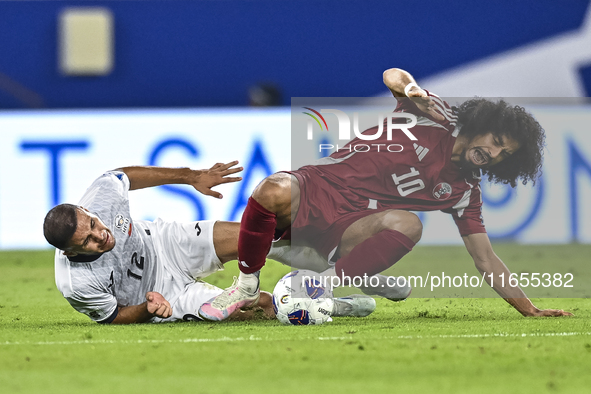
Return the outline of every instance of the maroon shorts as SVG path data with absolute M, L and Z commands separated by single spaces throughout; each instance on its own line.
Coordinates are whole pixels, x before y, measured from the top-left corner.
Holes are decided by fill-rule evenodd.
M 287 172 L 292 175 L 298 180 L 300 191 L 300 205 L 295 219 L 292 218 L 291 237 L 292 244 L 309 245 L 316 249 L 321 255 L 330 259 L 334 254 L 346 229 L 358 220 L 372 214 L 383 211 L 390 208 L 372 209 L 367 209 L 368 200 L 361 200 L 349 190 L 330 182 L 319 175 L 311 167 L 304 167 L 298 170 Z

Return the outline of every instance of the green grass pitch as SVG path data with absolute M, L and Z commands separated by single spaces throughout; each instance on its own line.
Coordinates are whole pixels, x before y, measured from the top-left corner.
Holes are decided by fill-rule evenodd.
M 591 393 L 591 301 L 587 298 L 534 299 L 538 307 L 567 309 L 576 315 L 571 318 L 524 318 L 499 298 L 412 298 L 400 304 L 378 299 L 378 309 L 366 319 L 335 318 L 333 322 L 320 326 L 282 326 L 276 321 L 205 323 L 182 323 L 155 325 L 101 326 L 73 310 L 57 291 L 53 276 L 53 251 L 0 252 L 0 393 L 293 393 L 311 392 L 340 393 Z M 591 254 L 591 245 L 531 246 L 500 244 L 494 248 L 512 269 L 512 261 L 540 267 L 563 267 L 575 260 L 586 264 Z M 399 263 L 399 269 L 407 271 L 430 264 L 440 269 L 460 260 L 469 275 L 477 273 L 463 247 L 418 247 Z M 262 273 L 262 289 L 272 290 L 274 284 L 289 268 L 270 261 Z M 229 263 L 226 270 L 210 278 L 212 283 L 225 288 L 237 272 L 236 264 Z

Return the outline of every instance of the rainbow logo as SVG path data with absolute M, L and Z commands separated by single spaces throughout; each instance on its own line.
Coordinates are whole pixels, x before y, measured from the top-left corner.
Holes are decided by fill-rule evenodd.
M 311 108 L 307 107 L 302 107 L 312 112 L 318 116 L 321 119 L 325 126 L 327 131 L 328 131 L 328 127 L 326 122 L 323 116 L 317 111 Z M 313 118 L 319 125 L 322 131 L 323 130 L 324 130 L 320 121 L 317 117 L 312 114 L 307 112 L 302 112 L 305 114 Z

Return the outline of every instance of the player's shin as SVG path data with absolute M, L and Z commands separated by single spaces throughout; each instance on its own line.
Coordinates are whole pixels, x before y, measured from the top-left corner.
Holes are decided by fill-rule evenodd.
M 389 283 L 388 278 L 397 279 L 378 274 L 391 267 L 412 249 L 415 244 L 412 240 L 402 233 L 394 230 L 385 230 L 371 237 L 354 247 L 348 255 L 341 258 L 336 262 L 334 275 L 340 280 L 340 286 L 354 286 L 360 288 L 365 294 L 382 296 L 389 299 L 398 300 L 406 298 L 411 290 L 410 286 L 393 285 Z M 393 283 L 399 283 L 395 279 Z M 385 281 L 389 284 L 384 285 Z
M 240 228 L 238 246 L 238 254 L 240 274 L 231 286 L 225 289 L 221 294 L 205 303 L 199 308 L 199 315 L 205 320 L 218 321 L 226 319 L 240 308 L 252 306 L 258 302 L 260 293 L 259 284 L 259 270 L 263 267 L 273 239 L 276 225 L 276 215 L 266 209 L 251 197 L 243 214 Z
M 336 262 L 336 274 L 351 278 L 369 276 L 382 272 L 397 262 L 413 248 L 415 244 L 411 239 L 399 231 L 393 230 L 384 230 L 355 246 L 348 255 L 341 258 Z
M 264 266 L 267 254 L 271 246 L 277 222 L 276 218 L 276 214 L 268 210 L 251 197 L 249 200 L 243 215 L 240 228 L 238 246 L 238 254 L 240 274 L 238 284 L 246 291 L 250 292 L 258 290 L 258 271 Z

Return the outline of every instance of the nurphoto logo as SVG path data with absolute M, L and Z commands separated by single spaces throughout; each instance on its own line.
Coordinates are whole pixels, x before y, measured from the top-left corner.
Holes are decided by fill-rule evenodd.
M 353 112 L 353 123 L 350 119 L 348 114 L 343 111 L 335 109 L 321 109 L 318 111 L 309 107 L 302 107 L 308 111 L 301 112 L 310 117 L 307 122 L 307 140 L 312 140 L 314 135 L 314 124 L 318 125 L 321 131 L 329 130 L 327 122 L 323 114 L 331 114 L 336 116 L 338 123 L 338 141 L 351 141 L 352 138 L 351 129 L 356 139 L 367 141 L 375 141 L 381 138 L 386 130 L 386 140 L 391 141 L 394 130 L 401 131 L 412 141 L 417 141 L 417 138 L 409 130 L 417 124 L 417 119 L 415 115 L 408 113 L 398 113 L 378 114 L 377 130 L 372 134 L 364 134 L 359 128 L 359 112 Z M 351 152 L 368 152 L 375 146 L 378 152 L 382 150 L 390 152 L 400 152 L 404 149 L 401 144 L 367 143 L 358 143 L 352 144 L 346 147 L 340 147 L 337 145 L 322 142 L 319 146 L 319 152 L 335 150 L 337 151 L 345 149 Z M 396 123 L 394 119 L 398 120 L 403 119 L 403 123 Z

